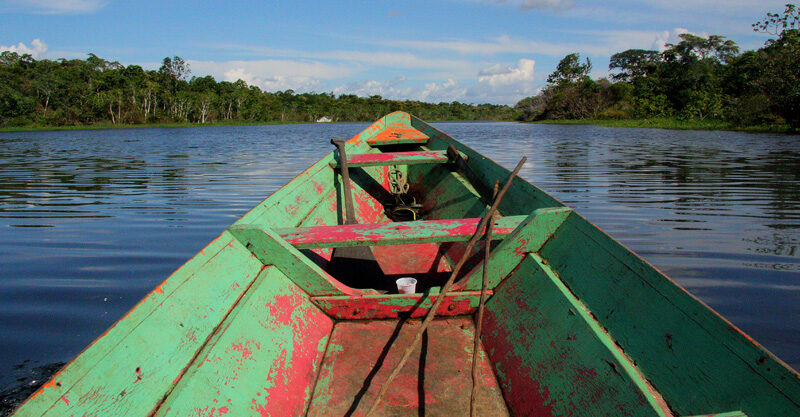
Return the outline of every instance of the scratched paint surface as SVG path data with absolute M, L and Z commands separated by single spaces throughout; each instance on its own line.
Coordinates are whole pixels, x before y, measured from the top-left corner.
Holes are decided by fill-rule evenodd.
M 383 294 L 377 295 L 322 297 L 313 297 L 312 301 L 330 316 L 336 319 L 349 319 L 356 320 L 398 318 L 398 316 L 416 318 L 424 317 L 429 311 L 434 301 L 440 295 L 410 294 Z M 474 313 L 479 303 L 480 292 L 458 292 L 446 294 L 437 312 L 437 316 L 447 316 L 470 315 Z M 491 295 L 492 291 L 488 290 L 487 295 Z
M 387 223 L 308 227 L 276 230 L 286 241 L 298 248 L 339 247 L 361 245 L 393 245 L 405 243 L 464 241 L 469 240 L 475 232 L 479 222 L 479 217 L 469 219 L 453 219 Z M 497 239 L 502 239 L 513 231 L 525 217 L 518 216 L 496 218 L 493 233 Z
M 356 167 L 371 166 L 400 165 L 426 164 L 435 163 L 446 163 L 448 159 L 445 152 L 441 151 L 406 151 L 402 152 L 368 153 L 352 155 L 348 154 L 348 166 Z M 331 163 L 332 166 L 338 166 L 338 159 Z
M 410 128 L 406 123 L 410 122 L 409 118 L 399 118 L 398 122 L 392 124 L 388 124 L 385 129 L 381 131 L 377 134 L 367 139 L 367 142 L 372 146 L 379 146 L 401 144 L 423 144 L 427 142 L 429 138 L 428 136 L 416 129 Z
M 158 415 L 180 416 L 193 415 L 217 417 L 224 414 L 232 416 L 257 415 L 263 417 L 276 416 L 298 416 L 303 414 L 334 322 L 311 304 L 306 295 L 274 267 L 270 267 L 267 275 L 256 284 L 241 307 L 227 319 L 220 334 L 207 345 L 161 407 Z
M 610 350 L 605 347 L 572 305 L 535 265 L 529 258 L 518 269 L 496 289 L 495 295 L 487 302 L 484 343 L 499 378 L 506 398 L 514 415 L 554 416 L 607 416 L 612 409 L 615 416 L 663 416 L 650 406 L 644 393 L 637 388 Z
M 535 211 L 523 221 L 509 237 L 500 242 L 492 252 L 489 261 L 488 284 L 490 288 L 494 287 L 516 267 L 528 253 L 537 252 L 542 245 L 550 239 L 564 221 L 571 214 L 571 209 L 561 207 L 550 209 L 540 209 Z M 462 288 L 470 290 L 481 290 L 483 262 L 476 266 L 460 280 L 457 288 Z
M 245 249 L 233 241 L 214 257 L 214 263 L 207 263 L 168 296 L 140 323 L 129 322 L 125 317 L 116 327 L 127 329 L 108 352 L 98 354 L 88 350 L 63 372 L 54 378 L 52 386 L 45 386 L 40 393 L 31 399 L 28 407 L 22 410 L 20 415 L 60 416 L 73 414 L 82 415 L 145 415 L 156 407 L 159 400 L 183 374 L 185 368 L 225 316 L 233 309 L 262 269 L 262 264 L 247 254 Z M 103 337 L 97 345 L 101 346 L 107 342 Z
M 701 304 L 685 290 L 666 278 L 648 264 L 580 216 L 571 215 L 539 252 L 571 290 L 602 322 L 621 347 L 634 361 L 674 410 L 687 415 L 739 410 L 753 416 L 770 415 L 800 415 L 800 378 L 752 340 L 711 310 Z M 596 285 L 600 281 L 607 281 L 607 285 Z
M 420 321 L 408 321 L 395 336 L 399 322 L 395 320 L 375 321 L 343 321 L 335 325 L 307 416 L 362 416 L 375 399 L 375 395 L 408 346 Z M 458 317 L 433 321 L 421 343 L 387 392 L 374 416 L 461 416 L 469 414 L 469 395 L 472 384 L 470 376 L 474 330 L 471 318 Z M 508 416 L 506 406 L 485 355 L 482 350 L 479 354 L 479 377 L 480 385 L 478 410 L 480 416 Z

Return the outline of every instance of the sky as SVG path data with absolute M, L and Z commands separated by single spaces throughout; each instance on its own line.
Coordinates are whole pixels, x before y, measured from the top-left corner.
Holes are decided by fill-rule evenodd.
M 372 1 L 267 1 L 35 0 L 0 0 L 0 49 L 32 54 L 36 59 L 85 58 L 91 52 L 107 60 L 157 69 L 165 56 L 179 56 L 188 61 L 193 75 L 232 81 L 239 79 L 268 91 L 325 92 L 440 102 L 513 104 L 541 89 L 561 58 L 574 51 L 592 60 L 594 77 L 607 76 L 609 56 L 630 48 L 663 49 L 665 43 L 677 41 L 680 33 L 724 35 L 738 43 L 743 50 L 760 48 L 768 36 L 753 32 L 750 25 L 770 12 L 782 11 L 785 0 L 650 0 L 628 1 L 567 0 L 484 0 Z

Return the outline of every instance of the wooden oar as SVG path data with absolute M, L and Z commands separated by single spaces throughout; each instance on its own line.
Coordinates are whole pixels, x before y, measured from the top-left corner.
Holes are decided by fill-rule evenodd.
M 369 246 L 356 246 L 354 247 L 346 247 L 334 248 L 328 270 L 333 276 L 346 285 L 356 288 L 372 288 L 390 290 L 386 283 L 378 279 L 383 277 L 383 273 Z M 331 143 L 336 146 L 339 152 L 340 165 L 345 204 L 345 217 L 344 224 L 357 224 L 351 190 L 349 172 L 344 139 L 331 139 Z
M 450 290 L 461 269 L 466 261 L 468 256 L 483 233 L 484 228 L 496 211 L 504 195 L 509 188 L 512 182 L 525 162 L 527 158 L 523 157 L 519 162 L 498 194 L 487 214 L 482 219 L 477 228 L 475 233 L 469 242 L 463 255 L 453 269 L 451 274 L 447 281 L 442 288 L 439 295 L 436 299 L 415 335 L 413 340 L 404 353 L 400 361 L 390 374 L 378 393 L 376 398 L 366 415 L 368 417 L 377 409 L 382 397 L 386 392 L 394 378 L 398 375 L 400 371 L 420 341 L 422 336 L 435 316 L 435 313 Z
M 484 261 L 482 273 L 482 283 L 479 307 L 476 322 L 476 328 L 474 338 L 472 365 L 472 380 L 473 384 L 470 401 L 470 416 L 474 417 L 477 412 L 478 376 L 478 353 L 480 349 L 482 327 L 488 282 L 488 268 L 491 249 L 492 231 L 494 222 L 493 215 L 489 220 L 486 229 L 484 241 Z M 498 182 L 495 182 L 493 193 L 493 199 L 496 198 L 498 190 Z

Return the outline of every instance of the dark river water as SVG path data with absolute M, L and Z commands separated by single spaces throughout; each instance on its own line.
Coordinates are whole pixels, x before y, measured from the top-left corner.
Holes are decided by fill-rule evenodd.
M 336 124 L 0 133 L 0 393 L 7 401 L 72 358 L 174 270 L 258 202 L 331 150 L 330 137 L 351 137 L 368 124 Z M 472 123 L 435 123 L 437 127 L 510 169 L 524 153 L 530 160 L 520 174 L 575 209 L 691 291 L 796 369 L 800 369 L 800 136 L 476 122 Z

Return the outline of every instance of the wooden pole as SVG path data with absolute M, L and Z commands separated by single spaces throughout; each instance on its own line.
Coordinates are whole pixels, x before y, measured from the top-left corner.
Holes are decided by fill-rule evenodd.
M 488 281 L 488 267 L 491 250 L 491 241 L 493 225 L 493 216 L 489 220 L 486 230 L 484 244 L 484 263 L 482 273 L 482 282 L 481 293 L 474 339 L 472 365 L 472 388 L 470 400 L 470 416 L 475 417 L 477 410 L 478 376 L 478 352 L 480 351 L 482 326 Z M 496 198 L 499 186 L 498 182 L 495 182 L 493 193 L 493 198 Z
M 344 193 L 346 218 L 344 224 L 356 224 L 355 214 L 350 185 L 349 170 L 345 147 L 345 140 L 332 138 L 330 143 L 336 146 L 339 152 L 339 164 L 343 181 L 342 184 Z
M 468 256 L 481 236 L 485 226 L 496 211 L 504 195 L 509 188 L 512 182 L 525 162 L 527 158 L 523 157 L 519 162 L 498 194 L 490 209 L 480 222 L 475 233 L 469 242 L 463 256 L 456 265 L 448 279 L 416 333 L 413 340 L 404 353 L 400 361 L 388 377 L 366 415 L 368 417 L 377 409 L 382 397 L 388 389 L 392 381 L 398 374 L 420 341 L 423 334 L 433 319 L 437 310 L 452 286 L 461 269 L 466 261 Z

